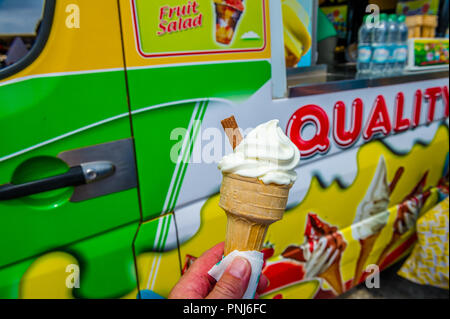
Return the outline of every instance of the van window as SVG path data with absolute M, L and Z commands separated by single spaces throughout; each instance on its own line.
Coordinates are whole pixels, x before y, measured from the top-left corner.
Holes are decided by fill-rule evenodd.
M 11 66 L 24 60 L 36 43 L 37 38 L 40 32 L 44 13 L 45 0 L 0 0 L 0 76 L 2 71 Z
M 428 0 L 418 1 L 402 0 L 281 0 L 281 7 L 271 11 L 271 14 L 277 10 L 283 13 L 271 19 L 275 28 L 270 31 L 277 36 L 272 37 L 272 60 L 273 98 L 295 97 L 310 92 L 322 92 L 318 87 L 325 88 L 322 84 L 341 89 L 346 85 L 354 89 L 358 86 L 368 87 L 384 83 L 398 83 L 398 77 L 411 80 L 420 72 L 433 76 L 440 72 L 448 72 L 448 38 L 443 37 L 448 29 L 448 1 Z M 283 21 L 281 25 L 276 21 Z

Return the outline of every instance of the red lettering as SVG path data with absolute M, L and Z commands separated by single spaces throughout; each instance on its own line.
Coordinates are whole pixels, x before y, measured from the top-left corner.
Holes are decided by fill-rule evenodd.
M 192 18 L 187 18 L 183 23 L 183 30 L 185 30 L 192 27 Z
M 193 13 L 196 14 L 198 13 L 197 7 L 198 9 L 199 5 L 197 2 L 198 1 L 194 1 L 193 5 L 192 9 L 193 7 Z
M 162 20 L 164 16 L 166 11 L 169 7 L 168 6 L 164 6 L 160 8 L 160 14 L 159 19 Z
M 444 86 L 442 90 L 443 94 L 444 104 L 444 117 L 449 117 L 449 90 L 447 86 Z
M 376 99 L 375 104 L 370 115 L 366 126 L 363 135 L 364 139 L 368 140 L 372 138 L 374 134 L 378 133 L 382 133 L 387 136 L 391 131 L 392 128 L 384 97 L 380 94 Z
M 428 123 L 431 123 L 434 119 L 435 114 L 436 102 L 437 98 L 441 95 L 441 88 L 439 87 L 432 87 L 434 88 L 430 88 L 426 89 L 425 93 L 425 97 L 429 100 L 429 107 L 427 119 Z
M 186 11 L 186 6 L 182 6 L 182 8 L 179 7 L 178 10 L 178 16 L 185 16 L 187 14 Z
M 199 15 L 199 16 L 193 19 L 193 27 L 198 27 L 202 25 L 202 14 Z
M 334 138 L 337 144 L 342 147 L 348 147 L 352 145 L 357 139 L 360 133 L 361 133 L 363 117 L 363 103 L 361 99 L 358 98 L 353 101 L 352 108 L 351 130 L 345 130 L 346 124 L 346 108 L 345 104 L 341 101 L 337 102 L 334 108 L 334 131 L 333 129 Z
M 287 130 L 288 135 L 293 142 L 299 148 L 301 156 L 308 157 L 313 155 L 317 152 L 326 152 L 330 146 L 330 142 L 328 137 L 329 129 L 329 120 L 325 111 L 319 106 L 311 104 L 312 105 L 307 105 L 300 108 L 292 115 L 288 123 Z M 301 136 L 301 130 L 306 123 L 312 123 L 316 128 L 315 136 L 309 140 L 304 140 Z
M 399 92 L 396 97 L 395 108 L 395 116 L 394 114 L 395 121 L 394 130 L 395 132 L 399 132 L 407 130 L 410 126 L 410 120 L 407 118 L 403 118 L 404 108 L 404 94 L 401 92 Z
M 179 18 L 193 14 L 197 14 L 199 12 L 197 9 L 199 6 L 197 2 L 191 3 L 191 1 L 189 1 L 187 5 L 182 5 L 176 6 L 171 8 L 167 6 L 161 8 L 161 12 L 163 8 L 169 9 L 169 18 L 173 18 L 175 16 Z M 163 15 L 161 14 L 159 19 L 162 19 Z
M 420 124 L 421 111 L 422 103 L 422 92 L 419 88 L 418 90 L 416 90 L 414 98 L 414 107 L 413 122 L 413 126 L 416 127 Z
M 157 33 L 158 35 L 162 35 L 166 33 L 166 28 L 164 24 L 168 22 L 165 21 L 163 19 L 159 25 L 159 27 L 161 31 L 158 31 Z
M 160 36 L 166 33 L 170 33 L 192 29 L 198 27 L 202 25 L 202 14 L 197 11 L 198 6 L 199 6 L 197 2 L 192 3 L 190 0 L 187 5 L 176 6 L 174 7 L 164 6 L 160 8 L 160 19 L 159 30 L 156 34 Z M 194 17 L 190 17 L 185 19 L 183 17 L 191 15 L 192 14 L 198 14 Z M 167 17 L 168 22 L 162 18 Z M 173 19 L 175 21 L 169 21 Z
M 176 31 L 177 31 L 177 21 L 173 21 L 169 23 L 168 26 L 167 31 L 170 33 Z

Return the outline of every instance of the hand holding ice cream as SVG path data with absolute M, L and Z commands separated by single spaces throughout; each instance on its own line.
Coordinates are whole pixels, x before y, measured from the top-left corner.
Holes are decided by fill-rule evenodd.
M 169 299 L 235 299 L 242 298 L 247 287 L 251 276 L 251 265 L 243 258 L 236 258 L 227 268 L 219 281 L 213 282 L 207 272 L 211 267 L 221 261 L 223 252 L 224 244 L 220 243 L 211 248 L 193 262 L 174 287 L 169 295 Z M 261 293 L 268 286 L 268 279 L 262 274 L 257 285 L 257 292 Z
M 273 120 L 255 127 L 243 140 L 239 137 L 240 143 L 231 154 L 224 156 L 218 167 L 222 171 L 223 177 L 219 206 L 224 209 L 228 217 L 227 234 L 225 249 L 225 255 L 236 250 L 242 251 L 261 249 L 268 226 L 272 223 L 281 219 L 285 210 L 290 188 L 297 178 L 294 169 L 298 164 L 300 159 L 299 151 L 278 126 L 278 120 Z M 224 129 L 237 129 L 237 124 L 232 122 L 226 124 L 231 126 Z M 234 144 L 231 136 L 229 134 L 232 144 Z
M 252 264 L 252 277 L 257 278 L 261 272 L 263 261 L 263 256 L 260 252 L 269 225 L 281 219 L 284 213 L 288 198 L 289 190 L 296 178 L 295 168 L 301 158 L 298 149 L 289 139 L 278 126 L 278 120 L 272 120 L 257 127 L 248 134 L 244 140 L 239 135 L 236 140 L 241 141 L 232 154 L 225 156 L 219 164 L 219 168 L 222 172 L 223 176 L 219 206 L 224 209 L 227 216 L 227 225 L 225 245 L 225 260 L 239 252 L 247 252 Z M 238 126 L 233 117 L 222 121 L 225 130 L 230 129 L 237 131 Z M 245 296 L 251 296 L 255 292 L 256 286 L 250 285 Z M 231 144 L 235 145 L 235 139 L 229 134 Z M 214 273 L 214 267 L 209 274 Z

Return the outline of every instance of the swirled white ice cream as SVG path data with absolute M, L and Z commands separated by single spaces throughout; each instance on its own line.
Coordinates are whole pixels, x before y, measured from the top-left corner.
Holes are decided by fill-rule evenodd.
M 396 226 L 396 230 L 399 234 L 403 234 L 412 229 L 416 225 L 416 221 L 419 215 L 421 209 L 423 205 L 424 198 L 423 193 L 410 199 L 405 202 L 405 207 L 402 216 L 401 221 L 393 225 Z
M 327 247 L 327 239 L 324 237 L 319 240 L 315 249 L 311 252 L 308 244 L 302 247 L 303 251 L 303 255 L 306 261 L 305 264 L 305 277 L 311 279 L 316 277 L 324 272 L 334 263 L 340 252 L 339 250 L 332 247 Z
M 383 157 L 381 157 L 378 164 L 375 174 L 364 198 L 358 207 L 355 219 L 352 228 L 352 232 L 355 239 L 364 239 L 380 231 L 387 223 L 389 217 L 388 206 L 389 208 L 390 194 L 387 179 L 387 171 L 385 161 Z
M 246 177 L 250 177 L 257 178 L 266 184 L 274 183 L 281 185 L 286 185 L 295 182 L 297 175 L 294 169 L 300 161 L 300 154 L 298 149 L 278 126 L 279 120 L 272 120 L 258 126 L 250 132 L 232 153 L 223 157 L 218 166 L 222 173 L 231 173 Z

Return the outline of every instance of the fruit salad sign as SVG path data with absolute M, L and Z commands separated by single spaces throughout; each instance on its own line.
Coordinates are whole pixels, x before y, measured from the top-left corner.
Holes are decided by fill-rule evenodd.
M 133 18 L 137 48 L 140 54 L 145 57 L 156 57 L 237 52 L 251 52 L 264 50 L 267 38 L 267 24 L 266 17 L 267 7 L 266 0 L 154 0 L 150 1 L 144 0 L 132 0 Z

